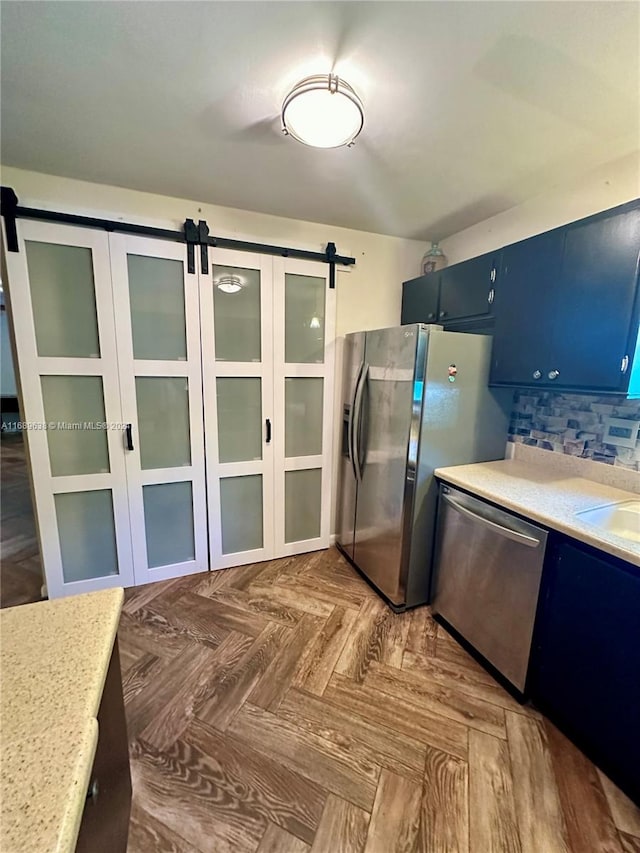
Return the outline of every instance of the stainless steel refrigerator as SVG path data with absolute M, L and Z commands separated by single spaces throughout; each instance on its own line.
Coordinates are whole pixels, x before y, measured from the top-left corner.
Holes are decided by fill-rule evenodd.
M 396 611 L 427 602 L 429 595 L 437 497 L 434 468 L 504 458 L 511 393 L 487 388 L 492 338 L 481 335 L 445 332 L 439 326 L 413 325 L 350 334 L 346 336 L 344 350 L 342 443 L 336 539 L 338 547 L 381 593 Z

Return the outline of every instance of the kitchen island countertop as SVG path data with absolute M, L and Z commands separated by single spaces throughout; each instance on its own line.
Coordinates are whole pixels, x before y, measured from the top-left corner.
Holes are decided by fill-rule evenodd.
M 516 458 L 496 461 L 447 467 L 436 469 L 435 474 L 439 479 L 544 525 L 640 567 L 640 544 L 602 529 L 581 519 L 574 514 L 580 511 L 623 501 L 638 500 L 637 494 L 576 475 L 555 464 L 553 458 L 538 464 Z M 552 458 L 557 454 L 547 453 Z
M 72 851 L 75 847 L 86 799 L 98 736 L 97 716 L 118 626 L 124 593 L 118 588 L 0 610 L 0 729 L 2 818 L 0 832 L 0 849 L 5 853 L 17 853 L 24 850 L 52 853 Z

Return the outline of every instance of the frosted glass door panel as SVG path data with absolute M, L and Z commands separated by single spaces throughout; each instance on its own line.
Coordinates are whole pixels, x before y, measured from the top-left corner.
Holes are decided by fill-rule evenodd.
M 185 360 L 187 355 L 185 316 L 184 271 L 182 261 L 129 254 L 127 259 L 134 359 L 169 360 Z
M 98 376 L 52 376 L 46 375 L 41 377 L 44 413 L 47 424 L 47 438 L 52 476 L 109 473 L 109 459 L 106 430 L 104 426 L 105 415 L 102 378 Z
M 286 378 L 285 383 L 285 457 L 317 455 L 322 454 L 323 408 L 323 378 Z
M 152 377 L 135 377 L 136 389 L 141 469 L 165 468 L 187 466 L 191 464 L 188 379 L 184 377 Z
M 325 278 L 286 273 L 285 278 L 285 362 L 290 363 L 324 363 L 325 317 L 325 292 L 326 282 Z
M 54 496 L 63 572 L 64 582 L 68 583 L 119 574 L 117 556 L 112 494 L 110 489 L 93 491 L 62 493 Z
M 261 339 L 260 274 L 259 270 L 213 265 L 214 320 L 215 332 L 215 360 L 238 362 L 261 362 Z M 231 293 L 221 290 L 217 285 L 226 281 L 242 286 L 238 291 Z
M 195 551 L 192 484 L 188 482 L 147 485 L 143 487 L 143 494 L 148 567 L 150 568 L 180 563 L 195 559 Z
M 238 378 L 226 377 L 216 379 L 218 430 L 219 462 L 223 463 L 254 460 L 260 460 L 262 456 L 261 378 Z
M 319 537 L 321 529 L 321 469 L 307 469 L 290 471 L 285 472 L 285 542 L 290 543 Z
M 263 548 L 263 530 L 262 475 L 250 475 L 249 476 L 222 478 L 220 482 L 222 554 L 230 554 Z
M 68 246 L 27 240 L 25 243 L 37 352 L 40 357 L 100 357 L 100 349 L 97 320 L 92 255 L 91 248 Z

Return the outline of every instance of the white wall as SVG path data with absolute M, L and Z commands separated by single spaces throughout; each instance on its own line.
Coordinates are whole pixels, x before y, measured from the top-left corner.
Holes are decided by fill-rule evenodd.
M 613 207 L 636 198 L 640 197 L 640 156 L 635 153 L 591 172 L 581 179 L 559 183 L 553 190 L 533 198 L 529 201 L 479 223 L 443 240 L 441 244 L 450 264 L 467 259 Z
M 339 253 L 356 257 L 356 265 L 347 272 L 338 269 L 337 294 L 337 335 L 341 336 L 350 331 L 395 325 L 400 323 L 401 282 L 420 273 L 420 260 L 429 244 L 421 242 L 269 215 L 125 189 L 63 178 L 7 167 L 2 167 L 2 184 L 14 188 L 22 205 L 37 206 L 69 212 L 98 215 L 179 229 L 187 218 L 207 220 L 212 235 L 254 240 L 267 243 L 323 251 L 328 241 L 335 242 Z
M 420 242 L 219 206 L 64 178 L 7 167 L 2 167 L 2 184 L 14 188 L 21 205 L 103 217 L 179 229 L 187 218 L 207 220 L 212 235 L 222 236 L 324 252 L 328 240 L 336 243 L 338 253 L 356 258 L 355 267 L 337 269 L 337 334 L 336 361 L 333 514 L 335 518 L 340 431 L 339 415 L 341 411 L 342 338 L 347 332 L 396 325 L 400 322 L 401 282 L 419 274 L 420 262 L 428 244 Z
M 592 172 L 581 179 L 560 183 L 553 191 L 542 194 L 523 204 L 483 221 L 444 240 L 441 244 L 450 264 L 465 260 L 627 202 L 640 197 L 640 156 L 636 153 Z M 508 442 L 507 455 L 512 454 Z

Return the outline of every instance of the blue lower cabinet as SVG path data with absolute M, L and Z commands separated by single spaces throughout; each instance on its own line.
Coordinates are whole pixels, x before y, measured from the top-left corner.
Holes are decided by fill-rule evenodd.
M 565 537 L 556 537 L 551 543 L 545 567 L 532 654 L 529 685 L 531 697 L 536 705 L 636 802 L 640 802 L 640 568 L 596 551 Z

